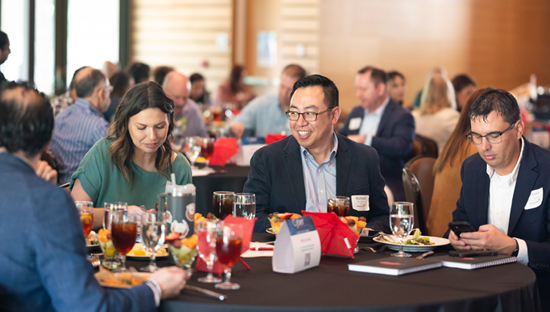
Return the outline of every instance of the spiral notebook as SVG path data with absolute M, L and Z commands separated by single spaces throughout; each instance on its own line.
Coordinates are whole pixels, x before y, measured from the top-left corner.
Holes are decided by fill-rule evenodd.
M 442 265 L 441 261 L 421 259 L 411 258 L 404 258 L 388 257 L 385 258 L 360 262 L 353 264 L 348 264 L 348 270 L 353 271 L 379 274 L 392 275 L 397 276 L 441 267 Z
M 466 258 L 446 256 L 435 257 L 431 260 L 437 260 L 442 262 L 444 267 L 463 269 L 469 270 L 492 266 L 510 263 L 516 262 L 516 257 L 500 255 L 498 256 L 490 256 L 478 257 Z

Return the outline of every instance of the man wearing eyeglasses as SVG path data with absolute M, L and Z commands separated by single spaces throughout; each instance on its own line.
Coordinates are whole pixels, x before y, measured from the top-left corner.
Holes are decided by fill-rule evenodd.
M 535 145 L 523 138 L 524 124 L 520 117 L 520 112 L 516 99 L 509 93 L 502 90 L 492 90 L 483 94 L 473 103 L 469 115 L 471 122 L 471 131 L 467 136 L 470 142 L 476 146 L 478 153 L 466 159 L 461 168 L 462 187 L 460 197 L 453 215 L 453 221 L 468 221 L 478 232 L 462 233 L 459 238 L 454 232 L 449 231 L 448 236 L 454 248 L 458 250 L 482 250 L 495 251 L 503 255 L 517 256 L 517 261 L 527 265 L 537 272 L 550 272 L 550 177 L 548 169 L 550 165 L 550 152 Z
M 338 90 L 331 80 L 319 75 L 310 75 L 299 80 L 294 84 L 287 116 L 292 135 L 280 141 L 271 144 L 258 150 L 251 159 L 251 169 L 243 191 L 256 194 L 256 218 L 255 232 L 265 232 L 269 223 L 267 215 L 276 212 L 287 212 L 300 213 L 304 210 L 315 212 L 327 212 L 327 199 L 339 196 L 347 196 L 351 198 L 351 215 L 366 216 L 369 227 L 389 232 L 388 217 L 389 211 L 384 188 L 385 184 L 380 172 L 378 155 L 374 149 L 368 146 L 356 143 L 334 132 L 333 128 L 340 116 L 340 108 L 338 102 Z M 362 199 L 365 207 L 362 212 L 355 210 Z

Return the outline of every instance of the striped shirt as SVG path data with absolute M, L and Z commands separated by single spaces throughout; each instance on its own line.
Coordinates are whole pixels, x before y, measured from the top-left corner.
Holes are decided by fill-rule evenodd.
M 58 164 L 58 170 L 59 182 L 62 184 L 70 181 L 71 175 L 75 172 L 83 157 L 94 144 L 100 139 L 105 137 L 109 124 L 103 117 L 102 113 L 94 107 L 86 100 L 79 98 L 74 104 L 64 109 L 57 115 L 51 143 L 49 149 L 54 155 Z

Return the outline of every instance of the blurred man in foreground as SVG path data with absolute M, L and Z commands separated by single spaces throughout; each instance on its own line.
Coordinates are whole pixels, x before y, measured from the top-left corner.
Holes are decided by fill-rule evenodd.
M 93 276 L 93 267 L 86 258 L 85 242 L 78 211 L 68 193 L 35 175 L 35 171 L 42 151 L 50 140 L 54 123 L 53 111 L 46 97 L 24 84 L 12 83 L 0 92 L 0 148 L 0 233 L 3 241 L 0 247 L 0 300 L 2 311 L 154 311 L 162 299 L 177 295 L 185 284 L 185 271 L 175 267 L 161 269 L 151 275 L 150 279 L 142 285 L 130 289 L 114 290 L 102 288 Z

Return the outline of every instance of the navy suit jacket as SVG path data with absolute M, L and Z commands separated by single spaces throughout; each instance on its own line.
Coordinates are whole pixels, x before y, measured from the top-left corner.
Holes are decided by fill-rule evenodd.
M 300 146 L 292 135 L 282 140 L 271 144 L 256 151 L 251 160 L 251 169 L 247 181 L 244 186 L 244 192 L 256 194 L 256 220 L 255 232 L 264 232 L 269 225 L 268 214 L 276 212 L 284 212 L 301 213 L 306 207 L 306 195 L 300 151 Z M 386 195 L 384 191 L 384 181 L 380 173 L 378 156 L 375 150 L 368 146 L 356 143 L 338 134 L 338 147 L 336 155 L 336 196 L 369 195 L 369 201 L 370 211 L 360 212 L 350 209 L 350 215 L 365 216 L 369 226 L 389 233 L 389 210 Z
M 35 172 L 26 162 L 9 153 L 0 153 L 0 237 L 2 241 L 0 245 L 0 310 L 5 311 L 156 311 L 153 293 L 149 286 L 145 285 L 125 290 L 103 289 L 93 277 L 94 269 L 86 258 L 86 248 L 79 214 L 69 194 L 55 185 L 36 176 Z
M 390 98 L 390 99 L 382 115 L 376 135 L 372 139 L 371 146 L 377 151 L 380 158 L 380 170 L 388 186 L 393 193 L 395 200 L 397 201 L 406 199 L 402 180 L 402 170 L 412 149 L 415 135 L 415 124 L 414 119 L 408 110 L 403 108 Z M 360 133 L 361 125 L 353 131 L 349 129 L 350 120 L 354 118 L 360 118 L 362 125 L 364 114 L 364 110 L 360 104 L 354 108 L 349 115 L 344 127 L 338 132 L 346 136 Z
M 550 151 L 543 149 L 536 145 L 530 143 L 524 138 L 525 145 L 524 152 L 520 165 L 513 197 L 508 230 L 508 236 L 515 237 L 525 240 L 528 250 L 529 266 L 537 272 L 550 272 L 550 176 L 549 172 L 550 164 Z M 461 169 L 462 187 L 456 210 L 453 213 L 453 221 L 468 221 L 475 228 L 488 223 L 489 190 L 490 184 L 489 177 L 486 172 L 486 164 L 479 154 L 475 154 L 465 160 Z M 524 209 L 532 192 L 542 188 L 543 197 L 542 202 L 539 206 L 529 209 Z

